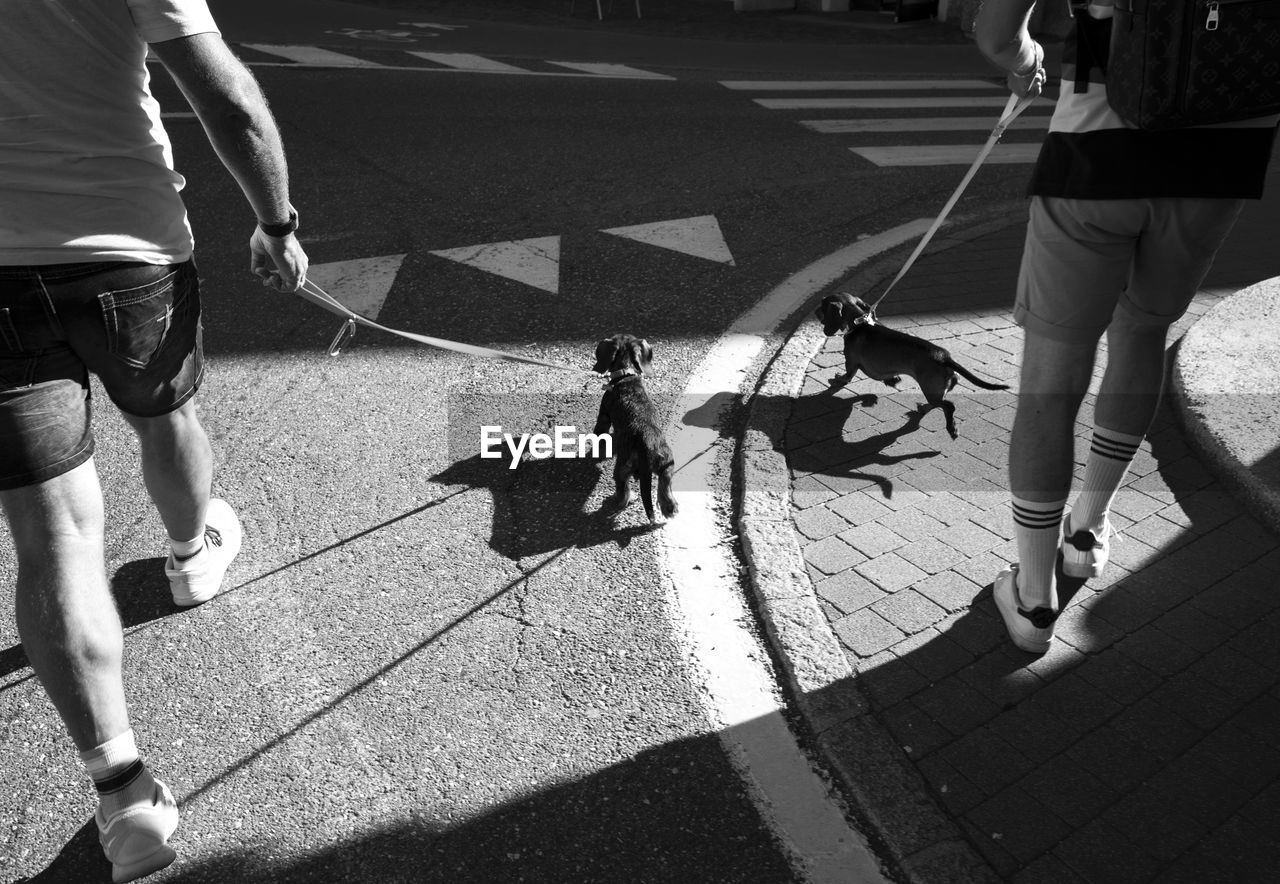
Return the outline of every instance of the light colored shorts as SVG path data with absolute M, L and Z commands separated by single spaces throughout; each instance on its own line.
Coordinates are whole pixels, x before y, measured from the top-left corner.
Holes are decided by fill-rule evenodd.
M 1231 231 L 1244 200 L 1175 198 L 1120 200 L 1084 200 L 1036 196 L 1032 200 L 1013 317 L 1027 332 L 1066 342 L 1096 342 L 1114 320 L 1141 327 L 1166 328 L 1182 316 L 1210 268 L 1217 251 Z

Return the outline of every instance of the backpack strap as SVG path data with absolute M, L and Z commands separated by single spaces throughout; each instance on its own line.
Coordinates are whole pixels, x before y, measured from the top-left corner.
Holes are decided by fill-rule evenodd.
M 1072 0 L 1071 7 L 1076 29 L 1076 65 L 1074 91 L 1078 95 L 1087 92 L 1090 80 L 1088 75 L 1096 68 L 1105 76 L 1110 43 L 1111 19 L 1095 19 L 1088 14 L 1088 0 Z

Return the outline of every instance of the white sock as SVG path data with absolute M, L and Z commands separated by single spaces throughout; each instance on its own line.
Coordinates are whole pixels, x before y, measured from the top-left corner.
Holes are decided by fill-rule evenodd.
M 1095 426 L 1081 490 L 1071 509 L 1069 532 L 1086 529 L 1101 531 L 1113 500 L 1144 437 L 1121 433 Z
M 154 781 L 140 758 L 132 729 L 90 750 L 81 752 L 80 756 L 98 791 L 100 804 L 104 815 L 109 815 L 122 808 L 151 798 L 154 788 Z
M 1058 611 L 1055 578 L 1055 568 L 1060 539 L 1060 528 L 1066 501 L 1045 502 L 1029 501 L 1013 496 L 1013 512 L 1019 560 L 1017 588 L 1021 606 L 1029 611 L 1042 606 Z
M 173 538 L 168 539 L 175 559 L 180 560 L 192 557 L 200 551 L 204 546 L 205 540 L 203 531 L 199 536 L 194 539 L 185 541 L 174 540 Z

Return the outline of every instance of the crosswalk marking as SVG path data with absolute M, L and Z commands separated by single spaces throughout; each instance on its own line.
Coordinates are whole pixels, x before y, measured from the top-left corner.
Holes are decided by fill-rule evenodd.
M 996 121 L 986 116 L 967 117 L 885 118 L 807 120 L 799 121 L 801 125 L 813 131 L 826 134 L 843 134 L 944 131 L 989 131 L 993 129 Z M 1008 130 L 1047 129 L 1050 123 L 1050 117 L 1046 115 L 1030 116 L 1025 114 L 1012 121 Z
M 981 149 L 981 145 L 912 145 L 850 148 L 851 151 L 879 166 L 907 166 L 972 165 Z M 997 144 L 986 160 L 986 164 L 1020 164 L 1035 162 L 1040 150 L 1040 144 L 1002 144 Z
M 621 64 L 601 63 L 588 63 L 548 61 L 549 64 L 601 77 L 615 77 L 670 80 L 675 78 L 664 75 L 646 71 Z
M 883 91 L 996 89 L 1000 87 L 990 82 L 979 80 L 905 80 L 883 81 L 866 80 L 840 81 L 784 81 L 721 81 L 721 85 L 732 90 L 751 91 Z
M 764 109 L 784 111 L 851 111 L 846 117 L 796 120 L 808 130 L 818 133 L 861 137 L 874 142 L 876 135 L 901 134 L 924 137 L 928 134 L 992 132 L 1009 98 L 1003 85 L 973 78 L 946 80 L 838 80 L 824 81 L 744 80 L 720 81 L 730 90 L 774 93 L 766 97 L 752 97 L 753 102 Z M 848 147 L 852 153 L 879 166 L 934 166 L 972 164 L 981 149 L 980 143 L 966 144 L 936 144 L 858 145 Z M 1039 143 L 1026 143 L 1028 135 L 1037 138 L 1050 127 L 1053 101 L 1049 96 L 1043 96 L 1032 106 L 1034 110 L 1015 119 L 1008 127 L 1012 138 L 997 146 L 986 160 L 993 164 L 1033 164 L 1039 155 Z M 836 93 L 841 91 L 858 95 L 803 95 L 816 92 Z M 936 114 L 938 110 L 953 112 L 947 115 Z
M 287 59 L 300 64 L 322 65 L 330 67 L 355 67 L 380 68 L 384 66 L 374 62 L 313 46 L 253 44 L 241 44 L 253 50 Z
M 776 110 L 847 109 L 894 109 L 909 110 L 934 108 L 987 107 L 1003 108 L 1007 101 L 1007 95 L 1000 94 L 988 96 L 839 98 L 811 98 L 755 99 L 756 103 L 765 108 Z
M 548 61 L 538 63 L 568 69 L 561 71 L 528 69 L 471 53 L 440 53 L 404 50 L 404 54 L 432 63 L 432 67 L 405 64 L 381 63 L 314 46 L 243 43 L 244 47 L 300 65 L 345 68 L 375 68 L 384 71 L 410 71 L 428 73 L 452 73 L 456 72 L 517 75 L 540 77 L 614 79 L 640 79 L 654 81 L 675 81 L 674 77 L 621 64 L 582 62 Z M 290 66 L 282 62 L 252 61 L 248 64 L 264 66 Z
M 477 55 L 465 53 L 437 53 L 417 51 L 409 51 L 410 55 L 435 63 L 459 70 L 474 71 L 517 73 L 529 73 L 525 69 Z

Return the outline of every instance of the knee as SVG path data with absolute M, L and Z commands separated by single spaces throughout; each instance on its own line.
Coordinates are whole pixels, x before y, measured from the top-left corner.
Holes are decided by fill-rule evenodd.
M 189 400 L 173 412 L 151 417 L 142 417 L 126 414 L 124 416 L 144 445 L 148 443 L 164 443 L 179 439 L 192 433 L 202 431 L 193 400 Z
M 1116 317 L 1108 328 L 1107 335 L 1108 348 L 1111 355 L 1123 356 L 1131 352 L 1144 352 L 1157 351 L 1162 353 L 1166 345 L 1170 323 L 1144 321 L 1123 311 L 1117 311 Z
M 1019 390 L 1019 396 L 1047 396 L 1066 401 L 1083 397 L 1091 382 L 1097 347 L 1097 340 L 1077 341 L 1064 341 L 1028 333 L 1024 341 Z
M 103 504 L 94 461 L 90 459 L 67 473 L 38 484 L 0 493 L 0 502 L 9 523 L 19 564 L 22 568 L 38 570 L 55 560 L 63 548 L 73 552 L 87 546 L 100 549 L 104 532 Z

